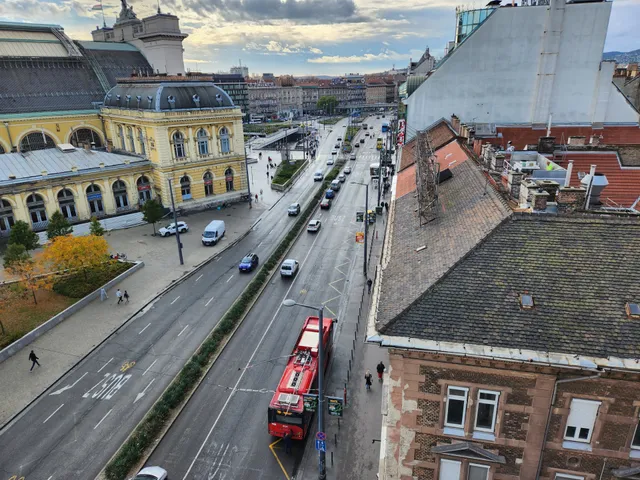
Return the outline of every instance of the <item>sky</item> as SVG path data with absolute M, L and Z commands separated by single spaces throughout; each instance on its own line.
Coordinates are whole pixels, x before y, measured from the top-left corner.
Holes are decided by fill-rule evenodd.
M 190 35 L 184 42 L 185 68 L 190 71 L 223 72 L 240 63 L 249 67 L 250 74 L 268 72 L 276 74 L 311 75 L 341 75 L 347 73 L 368 73 L 407 66 L 410 58 L 417 60 L 428 46 L 436 59 L 443 55 L 446 43 L 453 38 L 455 30 L 455 7 L 463 3 L 458 0 L 280 0 L 159 0 L 161 11 L 179 16 L 182 32 Z M 91 40 L 91 30 L 102 23 L 101 12 L 91 10 L 100 0 L 0 0 L 0 20 L 60 24 L 72 39 Z M 628 51 L 640 49 L 640 31 L 635 25 L 640 15 L 640 0 L 614 0 L 605 47 L 605 51 Z M 157 0 L 127 0 L 140 18 L 153 14 L 158 8 Z M 121 6 L 119 0 L 103 0 L 105 19 L 108 26 L 113 24 Z M 485 1 L 464 5 L 477 8 L 486 5 Z

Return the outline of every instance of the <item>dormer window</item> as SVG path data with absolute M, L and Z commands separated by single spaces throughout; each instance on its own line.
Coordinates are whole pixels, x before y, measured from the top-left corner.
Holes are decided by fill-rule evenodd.
M 126 98 L 126 103 L 127 109 L 130 105 L 131 97 L 131 95 L 127 94 L 125 98 Z
M 141 108 L 141 104 L 142 98 L 140 95 L 137 95 L 136 98 L 137 104 L 137 108 L 139 109 Z
M 174 96 L 173 95 L 169 95 L 167 98 L 167 99 L 170 109 L 174 109 L 175 107 L 175 103 L 176 101 Z
M 197 108 L 200 108 L 200 97 L 196 94 L 195 93 L 192 97 L 192 99 Z
M 148 97 L 147 95 L 148 107 L 150 109 L 152 109 L 153 102 L 153 98 L 150 94 Z
M 520 300 L 521 308 L 524 309 L 533 309 L 535 305 L 534 306 L 534 301 L 533 296 L 527 293 L 525 293 L 520 295 Z
M 631 318 L 640 319 L 640 304 L 636 303 L 630 303 L 630 302 L 626 304 L 626 312 L 628 317 Z

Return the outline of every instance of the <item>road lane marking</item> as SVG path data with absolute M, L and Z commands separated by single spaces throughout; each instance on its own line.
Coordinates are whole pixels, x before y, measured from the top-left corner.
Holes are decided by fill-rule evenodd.
M 99 373 L 115 358 L 113 357 L 107 361 L 97 372 L 98 373 Z
M 231 278 L 230 276 L 226 283 L 228 283 L 234 276 L 235 275 L 231 275 Z
M 211 297 L 207 303 L 206 302 L 205 306 L 209 306 L 209 305 L 214 299 L 214 297 Z
M 268 236 L 272 236 L 271 235 L 273 231 L 273 229 L 269 231 Z
M 223 462 L 229 448 L 230 444 L 227 444 L 227 445 L 217 465 L 217 467 L 213 474 L 210 478 L 215 478 Z M 220 450 L 221 451 L 224 446 L 224 444 L 223 444 Z M 220 453 L 219 451 L 218 455 L 218 457 Z M 215 466 L 215 462 L 214 460 L 214 464 Z
M 325 305 L 324 308 L 330 312 L 334 317 L 337 317 L 337 314 L 333 312 L 330 308 Z
M 172 305 L 181 297 L 179 296 L 177 297 L 172 301 L 170 305 Z
M 143 391 L 138 394 L 137 395 L 135 401 L 134 399 L 134 404 L 139 400 L 145 395 L 147 390 L 152 384 L 155 380 L 155 378 L 151 380 L 151 381 Z
M 143 372 L 142 376 L 144 376 L 157 361 L 157 360 L 158 359 L 154 360 L 150 366 Z
M 262 246 L 263 244 L 263 242 L 261 241 L 256 248 L 258 248 Z
M 287 472 L 276 453 L 275 454 L 274 446 L 281 441 L 282 441 L 282 438 L 279 438 L 279 439 L 275 441 L 269 445 L 269 448 L 274 456 L 281 469 L 287 480 L 291 480 Z
M 67 385 L 54 392 L 53 392 L 48 395 L 58 395 L 72 388 L 89 373 L 85 372 L 81 377 L 72 384 L 71 385 Z
M 326 305 L 328 303 L 332 301 L 340 298 L 341 296 L 342 295 L 338 295 L 330 299 L 323 302 L 322 301 L 322 305 Z
M 43 424 L 45 423 L 52 417 L 64 406 L 64 403 L 63 403 L 48 417 L 47 417 L 43 423 Z
M 139 333 L 139 335 L 143 333 L 151 324 L 151 323 L 147 324 Z
M 203 274 L 201 274 L 195 281 L 197 282 L 199 280 L 203 277 Z
M 111 412 L 114 409 L 112 409 L 107 412 L 107 413 L 98 423 L 94 428 L 94 430 L 98 428 L 98 427 L 106 418 Z
M 224 404 L 218 414 L 206 437 L 202 443 L 182 479 L 187 480 L 187 479 L 198 458 L 204 449 L 212 434 L 225 411 L 244 376 L 261 346 L 279 314 L 283 304 L 281 302 L 270 322 L 264 330 L 262 335 L 257 345 L 239 376 L 237 381 Z M 303 267 L 312 251 L 315 244 L 320 237 L 316 236 L 304 259 L 299 267 Z M 293 288 L 298 277 L 296 277 L 287 290 L 283 298 L 288 298 L 289 293 Z
M 180 337 L 188 327 L 190 325 L 186 325 L 181 331 L 178 335 L 178 337 Z
M 219 256 L 219 257 L 215 259 L 216 262 L 220 261 L 222 257 Z

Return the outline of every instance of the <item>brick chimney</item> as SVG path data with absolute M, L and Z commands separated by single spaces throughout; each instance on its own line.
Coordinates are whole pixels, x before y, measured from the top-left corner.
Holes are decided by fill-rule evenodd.
M 460 125 L 460 121 L 458 117 L 454 114 L 452 114 L 451 119 L 451 125 L 455 132 L 459 134 Z
M 558 192 L 556 199 L 559 213 L 567 213 L 583 209 L 586 196 L 586 189 L 579 187 L 561 187 Z
M 560 185 L 558 182 L 551 180 L 537 180 L 536 183 L 537 187 L 547 192 L 549 196 L 548 199 L 549 202 L 556 202 L 556 195 Z
M 575 146 L 584 146 L 586 143 L 586 137 L 584 136 L 570 136 L 568 139 L 568 145 Z
M 537 191 L 532 193 L 532 205 L 533 211 L 546 211 L 547 205 L 549 195 L 545 190 L 540 189 Z
M 538 143 L 537 151 L 542 154 L 546 153 L 548 154 L 552 154 L 554 150 L 555 146 L 555 137 L 551 136 L 544 137 L 540 137 Z

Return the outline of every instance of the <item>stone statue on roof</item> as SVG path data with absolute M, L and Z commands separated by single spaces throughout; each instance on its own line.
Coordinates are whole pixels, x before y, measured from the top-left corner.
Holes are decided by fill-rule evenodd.
M 117 23 L 124 22 L 124 21 L 137 19 L 137 17 L 133 10 L 133 7 L 128 5 L 126 0 L 121 0 L 122 7 L 119 15 Z

